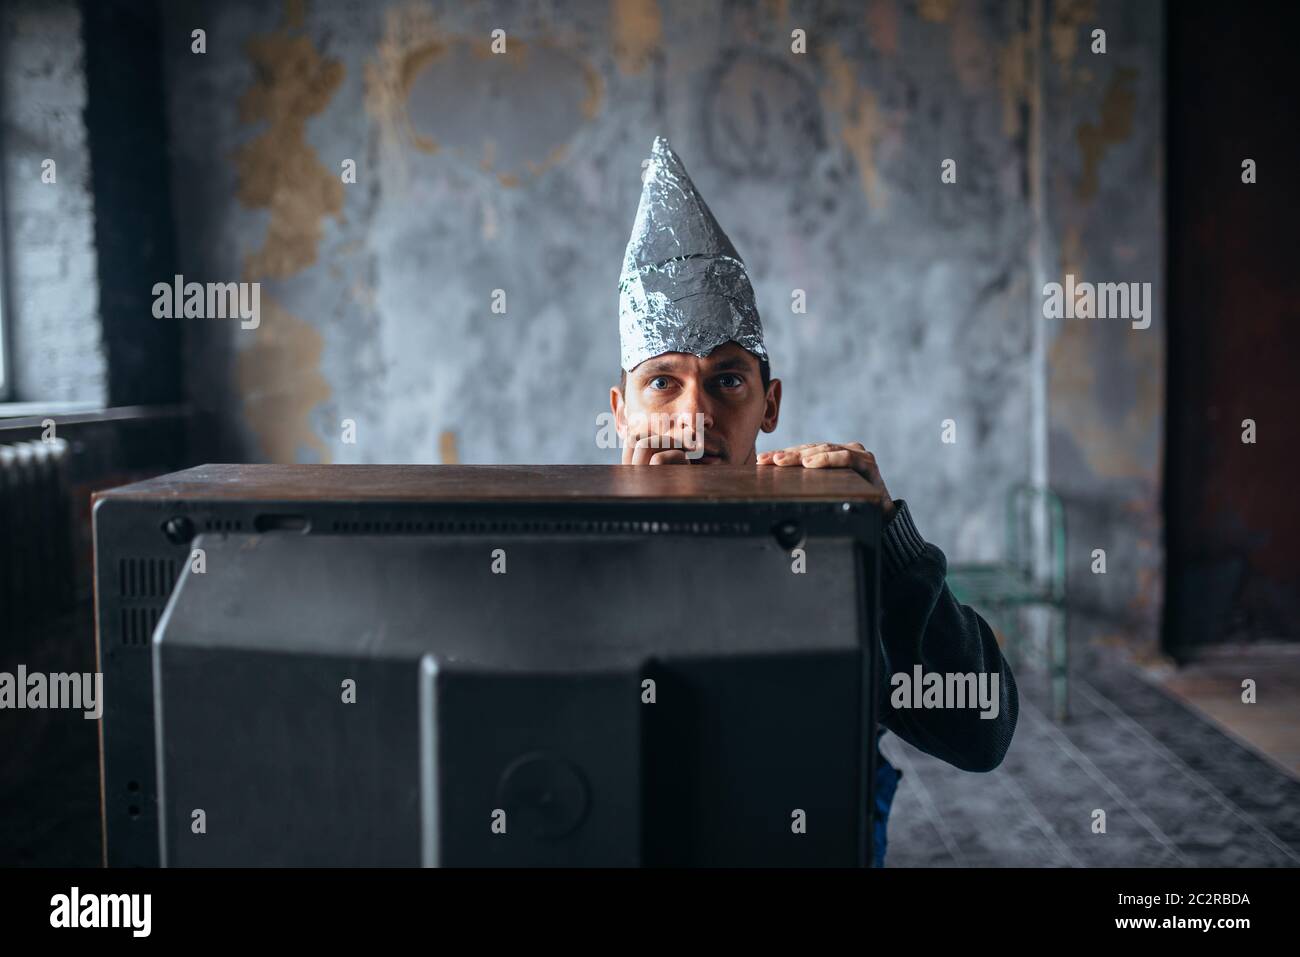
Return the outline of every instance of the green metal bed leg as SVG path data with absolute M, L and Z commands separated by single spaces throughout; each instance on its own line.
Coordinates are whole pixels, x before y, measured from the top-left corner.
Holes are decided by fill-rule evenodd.
M 1017 667 L 1020 655 L 1018 625 L 1013 607 L 1000 603 L 995 606 L 995 613 L 1002 626 L 1007 638 L 1004 655 L 1013 669 Z
M 1058 723 L 1068 722 L 1069 712 L 1068 687 L 1069 670 L 1068 649 L 1068 611 L 1063 607 L 1057 607 L 1055 611 L 1056 622 L 1053 631 L 1051 662 L 1052 698 L 1055 718 Z

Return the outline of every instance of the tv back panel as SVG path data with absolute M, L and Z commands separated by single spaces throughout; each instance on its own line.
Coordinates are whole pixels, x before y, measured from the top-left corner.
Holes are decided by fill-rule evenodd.
M 875 696 L 859 694 L 878 666 L 876 616 L 878 499 L 858 475 L 834 470 L 696 467 L 204 466 L 98 495 L 95 510 L 98 649 L 106 686 L 101 745 L 106 862 L 110 864 L 722 864 L 859 863 L 869 858 L 869 801 Z M 508 840 L 488 826 L 496 809 L 517 828 Z M 342 704 L 338 685 L 355 673 L 356 701 Z M 812 823 L 799 835 L 790 825 L 796 809 Z M 202 809 L 207 831 L 195 833 L 193 811 Z M 647 678 L 654 680 L 655 703 L 642 701 Z

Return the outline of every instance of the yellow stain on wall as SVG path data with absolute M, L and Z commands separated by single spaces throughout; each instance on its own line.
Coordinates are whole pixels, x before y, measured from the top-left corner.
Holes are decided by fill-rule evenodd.
M 1160 462 L 1143 459 L 1144 451 L 1152 446 L 1156 431 L 1162 428 L 1164 351 L 1162 335 L 1154 326 L 1145 330 L 1133 330 L 1127 319 L 1064 319 L 1048 354 L 1048 387 L 1053 423 L 1070 434 L 1095 475 L 1112 478 L 1141 478 L 1154 483 L 1159 479 Z M 1122 417 L 1115 419 L 1104 416 L 1103 392 L 1107 386 L 1098 382 L 1099 350 L 1114 342 L 1117 329 L 1122 326 L 1123 355 L 1108 354 L 1104 364 L 1121 366 L 1117 374 L 1137 382 L 1136 399 Z M 1077 221 L 1064 225 L 1060 248 L 1060 283 L 1066 275 L 1074 275 L 1076 284 L 1089 281 L 1083 229 Z
M 877 51 L 887 57 L 893 57 L 898 53 L 900 42 L 900 14 L 897 0 L 868 0 L 865 16 L 868 40 Z
M 923 18 L 932 22 L 942 23 L 948 21 L 956 5 L 956 0 L 918 0 L 918 11 Z
M 1140 478 L 1155 482 L 1158 478 L 1159 462 L 1144 459 L 1146 449 L 1160 446 L 1155 432 L 1160 429 L 1163 388 L 1163 350 L 1158 329 L 1134 330 L 1121 319 L 1065 319 L 1049 353 L 1049 394 L 1053 423 L 1070 434 L 1095 475 L 1106 478 Z M 1124 363 L 1119 373 L 1137 382 L 1136 399 L 1120 418 L 1110 420 L 1104 415 L 1101 391 L 1105 387 L 1096 376 L 1098 341 L 1104 327 L 1111 327 L 1124 322 L 1124 357 L 1111 356 L 1109 362 Z M 1111 342 L 1112 329 L 1106 339 Z
M 442 464 L 459 464 L 459 459 L 456 433 L 451 430 L 443 430 L 439 438 L 439 453 Z
M 1022 130 L 1022 113 L 1030 94 L 1030 55 L 1029 36 L 1026 31 L 1015 31 L 1009 37 L 998 54 L 998 85 L 1001 96 L 1003 133 L 1008 137 L 1016 137 Z
M 240 122 L 246 124 L 266 123 L 265 129 L 233 153 L 237 174 L 237 199 L 248 208 L 268 208 L 270 217 L 262 247 L 244 258 L 243 280 L 250 282 L 293 275 L 316 263 L 324 216 L 342 214 L 343 187 L 339 174 L 324 167 L 306 139 L 306 121 L 324 110 L 344 78 L 342 64 L 322 58 L 308 37 L 291 33 L 303 26 L 303 4 L 297 0 L 287 0 L 283 25 L 273 33 L 250 38 L 245 48 L 254 69 L 254 82 L 239 100 Z M 252 343 L 236 352 L 236 377 L 246 419 L 268 462 L 295 463 L 300 448 L 314 449 L 322 463 L 331 460 L 330 451 L 311 426 L 311 412 L 331 394 L 329 385 L 319 372 L 323 343 L 320 333 L 310 324 L 288 312 L 261 289 L 259 325 L 252 333 Z
M 763 0 L 764 12 L 766 19 L 779 25 L 783 25 L 788 17 L 789 9 L 789 5 L 788 0 Z
M 584 118 L 590 120 L 597 116 L 603 99 L 604 87 L 604 80 L 600 73 L 593 67 L 584 61 L 584 75 L 587 94 L 581 107 Z
M 1152 620 L 1158 615 L 1162 596 L 1163 577 L 1158 568 L 1147 565 L 1136 568 L 1137 587 L 1128 605 L 1128 614 L 1137 620 Z M 1139 542 L 1139 550 L 1152 553 L 1156 551 L 1149 542 Z M 1153 510 L 1153 503 L 1143 503 Z
M 1062 236 L 1060 253 L 1061 275 L 1074 275 L 1076 283 L 1087 281 L 1084 269 L 1085 259 L 1081 226 L 1077 223 L 1069 223 L 1064 228 Z
M 991 84 L 994 67 L 976 7 L 971 3 L 963 3 L 958 9 L 957 16 L 952 22 L 950 40 L 950 56 L 954 71 L 963 90 L 969 93 L 983 90 Z
M 620 72 L 626 75 L 638 74 L 643 71 L 662 42 L 662 18 L 657 0 L 612 0 L 611 11 L 614 56 Z
M 245 259 L 245 272 L 251 279 L 285 278 L 315 263 L 325 215 L 341 215 L 344 189 L 338 172 L 325 168 L 306 139 L 306 120 L 323 111 L 342 81 L 344 70 L 341 63 L 321 58 L 308 37 L 291 35 L 283 28 L 271 34 L 249 38 L 245 49 L 254 69 L 255 82 L 238 101 L 241 124 L 267 123 L 263 131 L 233 153 L 238 177 L 237 198 L 245 207 L 269 209 L 270 219 L 264 245 Z
M 1081 28 L 1094 22 L 1098 15 L 1095 0 L 1056 0 L 1051 6 L 1051 19 L 1047 29 L 1051 53 L 1056 63 L 1067 71 L 1077 52 Z
M 568 143 L 561 143 L 552 148 L 542 162 L 538 163 L 531 160 L 525 160 L 525 167 L 532 176 L 539 176 L 548 169 L 561 163 L 568 156 Z
M 367 112 L 376 123 L 381 148 L 389 156 L 389 163 L 405 173 L 404 150 L 408 145 L 427 153 L 435 153 L 438 147 L 436 142 L 415 132 L 406 105 L 413 84 L 420 73 L 447 50 L 447 40 L 440 32 L 431 10 L 423 4 L 409 3 L 385 11 L 383 35 L 377 46 L 373 60 L 366 64 L 363 71 L 364 101 Z
M 821 93 L 826 111 L 839 115 L 841 125 L 840 136 L 856 161 L 863 190 L 869 205 L 874 208 L 884 207 L 886 200 L 875 164 L 875 147 L 880 138 L 882 125 L 875 92 L 857 84 L 856 64 L 845 56 L 837 45 L 822 47 L 822 58 L 827 74 L 827 82 Z
M 1129 67 L 1116 70 L 1106 91 L 1101 107 L 1101 114 L 1097 123 L 1082 123 L 1077 129 L 1077 136 L 1082 156 L 1083 169 L 1077 192 L 1080 199 L 1089 199 L 1094 196 L 1098 187 L 1099 167 L 1108 147 L 1123 142 L 1133 133 L 1133 122 L 1136 105 L 1136 95 L 1134 88 L 1137 72 Z
M 416 129 L 408 105 L 415 83 L 433 65 L 454 52 L 465 51 L 477 59 L 490 59 L 516 71 L 526 68 L 530 49 L 540 47 L 561 51 L 562 45 L 545 38 L 529 41 L 508 35 L 504 53 L 492 53 L 487 37 L 448 34 L 442 31 L 428 6 L 412 2 L 386 10 L 384 32 L 372 60 L 364 68 L 364 101 L 367 112 L 375 122 L 388 167 L 405 177 L 407 166 L 404 150 L 409 147 L 428 154 L 438 153 L 441 144 Z M 520 184 L 524 169 L 536 177 L 563 159 L 563 143 L 538 159 L 522 159 L 514 169 L 495 169 L 500 159 L 495 143 L 485 138 L 479 167 L 486 173 L 496 173 L 497 182 L 510 189 Z M 603 95 L 603 82 L 598 72 L 585 60 L 574 58 L 582 71 L 585 94 L 579 107 L 585 120 L 598 115 Z
M 245 418 L 260 444 L 266 460 L 273 463 L 295 463 L 301 447 L 315 450 L 321 463 L 329 463 L 332 457 L 330 450 L 312 428 L 311 414 L 317 405 L 329 398 L 332 390 L 319 371 L 323 345 L 321 334 L 309 323 L 291 314 L 262 290 L 260 324 L 253 332 L 253 343 L 237 353 L 237 384 L 242 398 Z

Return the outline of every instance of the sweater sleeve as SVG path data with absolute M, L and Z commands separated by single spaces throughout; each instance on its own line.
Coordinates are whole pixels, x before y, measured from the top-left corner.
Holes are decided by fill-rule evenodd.
M 1018 695 L 1012 672 L 1001 652 L 991 628 L 975 610 L 958 602 L 946 583 L 946 558 L 942 551 L 919 536 L 906 502 L 900 500 L 882 535 L 881 596 L 881 641 L 883 649 L 879 712 L 881 725 L 920 749 L 963 770 L 986 772 L 998 767 L 1009 747 L 1018 718 Z M 892 676 L 903 672 L 911 682 L 919 663 L 922 675 L 979 674 L 997 675 L 996 717 L 983 717 L 979 705 L 962 708 L 894 707 Z

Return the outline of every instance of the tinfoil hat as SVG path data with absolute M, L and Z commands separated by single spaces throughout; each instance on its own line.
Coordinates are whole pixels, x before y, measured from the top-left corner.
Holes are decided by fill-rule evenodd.
M 754 293 L 743 261 L 694 186 L 681 161 L 663 137 L 655 137 L 643 180 L 643 188 L 619 283 L 619 312 L 622 369 L 629 372 L 644 360 L 667 352 L 686 352 L 703 357 L 725 342 L 734 341 L 760 359 L 767 359 Z

